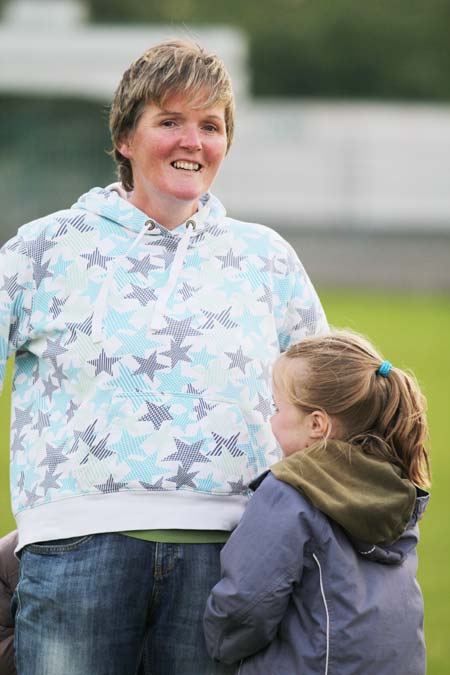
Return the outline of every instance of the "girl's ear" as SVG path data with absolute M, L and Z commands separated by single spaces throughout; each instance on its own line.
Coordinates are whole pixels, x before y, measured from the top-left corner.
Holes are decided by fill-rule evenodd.
M 325 438 L 328 434 L 330 427 L 330 421 L 328 416 L 325 412 L 320 410 L 317 410 L 310 413 L 310 418 L 309 422 L 310 428 L 310 437 L 314 439 L 321 439 Z

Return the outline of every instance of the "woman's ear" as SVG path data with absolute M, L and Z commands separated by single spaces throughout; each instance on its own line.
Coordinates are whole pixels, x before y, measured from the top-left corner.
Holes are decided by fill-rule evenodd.
M 130 159 L 132 155 L 131 144 L 129 134 L 127 134 L 120 138 L 116 146 L 117 149 L 125 158 Z
M 330 421 L 328 416 L 325 412 L 320 410 L 316 410 L 309 414 L 310 437 L 313 439 L 321 439 L 326 438 L 329 432 L 330 426 Z

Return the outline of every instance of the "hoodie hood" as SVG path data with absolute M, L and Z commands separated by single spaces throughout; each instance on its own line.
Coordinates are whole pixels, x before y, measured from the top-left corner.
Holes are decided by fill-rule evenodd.
M 115 183 L 103 188 L 94 188 L 79 198 L 72 208 L 88 211 L 134 233 L 126 251 L 118 256 L 111 256 L 101 289 L 94 307 L 92 322 L 92 334 L 94 342 L 99 343 L 104 339 L 104 319 L 107 309 L 108 299 L 116 270 L 125 265 L 127 259 L 146 237 L 158 240 L 165 250 L 165 254 L 170 261 L 170 273 L 166 283 L 158 298 L 149 327 L 153 331 L 162 329 L 164 324 L 163 315 L 168 302 L 175 289 L 191 243 L 203 239 L 205 231 L 217 225 L 226 215 L 225 210 L 219 200 L 208 192 L 200 198 L 198 211 L 173 230 L 169 230 L 130 203 L 128 194 L 120 183 Z
M 317 443 L 306 449 L 298 452 L 272 466 L 271 471 L 277 479 L 289 484 L 303 493 L 313 505 L 344 529 L 360 554 L 370 559 L 388 563 L 401 562 L 411 547 L 417 544 L 417 534 L 412 528 L 423 514 L 428 500 L 428 494 L 414 486 L 412 482 L 402 477 L 399 469 L 391 464 L 364 453 L 361 449 L 344 442 L 330 441 L 323 443 Z M 410 534 L 402 537 L 407 527 L 411 529 Z
M 173 230 L 169 230 L 159 223 L 148 214 L 133 206 L 129 201 L 129 195 L 120 183 L 114 183 L 104 188 L 96 187 L 79 197 L 77 201 L 71 208 L 84 210 L 109 220 L 139 235 L 145 225 L 147 230 L 156 234 L 175 237 L 181 235 L 185 232 L 187 223 L 191 222 L 195 223 L 195 232 L 199 234 L 202 231 L 222 220 L 226 214 L 225 209 L 219 200 L 211 193 L 207 193 L 200 198 L 198 211 Z M 149 220 L 155 226 L 152 231 L 148 229 Z

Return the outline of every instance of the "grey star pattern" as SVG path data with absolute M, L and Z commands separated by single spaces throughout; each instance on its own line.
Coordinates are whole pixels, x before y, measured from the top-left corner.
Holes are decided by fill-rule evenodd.
M 38 487 L 37 483 L 32 490 L 32 491 L 25 490 L 25 492 L 27 499 L 26 506 L 28 507 L 32 507 L 40 498 L 37 494 L 36 496 L 36 491 Z
M 19 490 L 19 492 L 20 494 L 23 490 L 25 482 L 25 472 L 23 471 L 21 471 L 19 479 L 17 483 L 17 486 Z
M 296 310 L 296 311 L 300 318 L 300 321 L 293 327 L 293 331 L 306 328 L 306 334 L 311 335 L 314 331 L 314 327 L 317 322 L 317 314 L 314 305 L 308 308 L 301 308 Z
M 49 358 L 51 361 L 55 370 L 57 367 L 57 357 L 67 352 L 67 349 L 60 344 L 63 337 L 63 335 L 60 335 L 57 340 L 47 339 L 47 347 L 42 354 L 42 358 Z
M 15 429 L 21 430 L 24 426 L 29 424 L 33 421 L 30 413 L 34 405 L 30 405 L 27 409 L 23 410 L 15 407 L 14 410 L 15 420 L 11 427 L 12 430 Z
M 19 433 L 21 432 L 17 433 L 11 444 L 11 451 L 12 455 L 14 455 L 19 452 L 24 450 L 23 440 L 25 439 L 26 435 L 22 435 Z
M 154 292 L 151 288 L 144 288 L 131 284 L 133 291 L 124 297 L 127 299 L 137 299 L 142 306 L 146 306 L 151 300 L 156 300 L 156 296 Z
M 68 230 L 68 225 L 70 225 L 82 233 L 87 232 L 93 231 L 93 227 L 86 224 L 86 214 L 82 214 L 77 216 L 68 218 L 66 217 L 62 218 L 59 217 L 55 219 L 61 225 L 56 234 L 55 239 L 66 234 Z
M 48 397 L 51 402 L 54 391 L 58 390 L 58 386 L 53 383 L 51 377 L 52 376 L 49 376 L 47 381 L 42 381 L 42 383 L 44 387 L 43 395 L 44 397 Z
M 272 412 L 272 406 L 270 401 L 262 397 L 258 391 L 258 397 L 259 401 L 258 404 L 255 408 L 255 410 L 259 411 L 262 415 L 265 422 L 271 416 Z
M 212 411 L 219 404 L 211 404 L 206 401 L 200 397 L 197 404 L 193 407 L 197 415 L 197 420 L 199 421 L 208 415 L 208 412 Z
M 61 312 L 63 307 L 67 301 L 69 296 L 67 296 L 64 298 L 59 298 L 55 295 L 52 300 L 52 304 L 49 311 L 52 315 L 53 319 L 55 319 L 59 316 Z
M 231 489 L 231 494 L 242 494 L 244 491 L 246 486 L 244 485 L 242 475 L 239 480 L 236 482 L 228 481 L 229 484 Z
M 14 300 L 16 294 L 19 290 L 23 290 L 25 287 L 17 283 L 18 273 L 17 273 L 10 277 L 4 276 L 3 279 L 4 282 L 1 290 L 5 290 L 9 296 L 11 300 Z
M 45 232 L 41 232 L 41 233 L 35 240 L 31 241 L 25 242 L 25 248 L 28 256 L 32 258 L 39 266 L 46 251 L 54 247 L 56 243 L 46 239 Z
M 171 359 L 171 369 L 175 366 L 178 361 L 183 361 L 190 362 L 193 360 L 185 353 L 190 349 L 192 345 L 190 345 L 183 347 L 178 343 L 171 338 L 171 343 L 170 350 L 161 353 Z
M 76 411 L 78 410 L 79 406 L 77 405 L 71 400 L 66 414 L 67 418 L 67 421 L 71 421 L 69 420 L 72 419 Z
M 91 335 L 92 331 L 92 327 L 93 313 L 81 322 L 67 322 L 66 326 L 71 333 L 69 338 L 66 343 L 68 345 L 75 341 L 77 338 L 77 331 L 79 331 L 86 335 Z
M 264 302 L 267 303 L 268 308 L 269 312 L 272 312 L 273 306 L 273 295 L 271 289 L 265 284 L 263 284 L 263 285 L 265 292 L 261 297 L 257 299 L 259 303 L 260 302 Z
M 186 301 L 190 299 L 194 294 L 200 290 L 200 287 L 194 287 L 185 282 L 184 281 L 182 286 L 178 291 L 182 297 L 184 301 Z
M 252 358 L 247 357 L 243 354 L 242 347 L 239 347 L 237 352 L 224 352 L 230 358 L 230 362 L 229 369 L 238 368 L 245 374 L 246 364 L 252 361 Z
M 115 482 L 111 473 L 106 482 L 102 484 L 96 485 L 94 487 L 103 493 L 108 493 L 119 492 L 123 488 L 127 487 L 127 483 L 123 482 Z
M 81 254 L 81 257 L 88 260 L 87 270 L 94 266 L 98 266 L 106 270 L 107 270 L 107 263 L 114 259 L 109 256 L 105 256 L 101 254 L 97 246 L 94 251 L 85 254 Z
M 169 335 L 173 337 L 174 341 L 181 345 L 181 344 L 186 337 L 201 335 L 201 331 L 196 329 L 191 326 L 194 316 L 179 320 L 165 316 L 166 323 L 166 327 L 155 332 L 155 334 L 164 335 Z
M 83 441 L 86 445 L 91 446 L 95 442 L 96 436 L 95 427 L 97 423 L 98 419 L 96 419 L 85 429 L 82 431 L 74 431 L 74 443 L 69 453 L 70 454 L 77 451 L 78 447 L 79 440 Z
M 183 468 L 188 472 L 194 463 L 206 463 L 212 461 L 200 451 L 204 441 L 203 439 L 190 445 L 185 443 L 179 439 L 174 438 L 177 449 L 177 451 L 164 459 L 163 461 L 176 461 L 180 462 Z
M 192 479 L 199 473 L 195 472 L 190 473 L 180 465 L 178 469 L 177 475 L 167 479 L 167 480 L 176 484 L 176 489 L 179 489 L 185 485 L 194 489 L 196 486 Z
M 162 260 L 164 267 L 165 270 L 171 265 L 175 256 L 174 252 L 169 250 L 165 250 L 162 254 L 156 255 L 155 258 L 159 258 Z
M 130 257 L 126 258 L 131 262 L 133 266 L 129 271 L 131 273 L 138 273 L 147 278 L 150 270 L 160 269 L 157 265 L 153 265 L 151 261 L 152 256 L 148 255 L 140 260 Z
M 64 374 L 63 369 L 63 364 L 59 364 L 61 365 L 57 366 L 52 374 L 52 377 L 58 382 L 58 386 L 61 387 L 62 381 L 68 379 L 68 377 Z
M 64 448 L 64 443 L 56 447 L 46 443 L 46 456 L 44 460 L 38 466 L 48 466 L 50 472 L 53 474 L 58 464 L 65 462 L 68 460 L 67 456 L 62 453 L 62 449 Z
M 94 447 L 89 447 L 89 451 L 81 461 L 80 463 L 81 465 L 86 464 L 91 456 L 96 458 L 101 461 L 116 453 L 107 449 L 107 442 L 109 438 L 110 434 L 108 434 L 105 438 L 101 439 Z
M 156 350 L 147 358 L 132 356 L 137 361 L 139 365 L 138 369 L 134 371 L 135 375 L 145 374 L 153 382 L 154 380 L 156 370 L 160 370 L 167 369 L 167 366 L 157 363 L 157 354 Z
M 88 361 L 89 364 L 95 366 L 95 375 L 99 375 L 100 373 L 105 372 L 110 375 L 113 376 L 112 368 L 116 362 L 120 361 L 120 357 L 108 357 L 103 347 L 101 352 L 97 358 Z
M 50 417 L 49 413 L 44 413 L 42 410 L 38 410 L 38 419 L 37 421 L 32 428 L 34 430 L 38 430 L 39 434 L 40 436 L 41 434 L 43 429 L 50 426 Z
M 228 308 L 219 312 L 215 313 L 211 311 L 201 310 L 204 315 L 206 316 L 207 320 L 201 327 L 203 329 L 209 329 L 213 328 L 216 321 L 227 329 L 234 328 L 238 326 L 238 324 L 231 320 L 230 316 L 231 310 L 231 305 Z
M 230 453 L 232 457 L 236 457 L 244 455 L 244 452 L 239 449 L 238 444 L 239 432 L 227 438 L 216 433 L 212 431 L 212 434 L 216 444 L 215 448 L 209 453 L 212 456 L 222 455 L 222 448 L 225 447 Z
M 245 260 L 245 256 L 234 256 L 232 248 L 230 248 L 226 255 L 222 256 L 216 256 L 216 258 L 220 260 L 222 264 L 222 270 L 228 268 L 233 268 L 241 270 L 240 264 Z
M 53 475 L 51 471 L 47 470 L 46 475 L 44 479 L 39 485 L 44 488 L 44 494 L 45 496 L 50 489 L 56 489 L 62 486 L 56 481 L 61 477 L 62 473 L 56 474 L 58 475 Z
M 275 262 L 276 264 L 276 260 L 272 258 L 268 258 L 261 256 L 259 256 L 260 260 L 264 263 L 264 267 L 260 270 L 263 273 L 268 273 L 270 274 L 274 272 L 277 273 L 276 267 Z
M 44 264 L 37 263 L 33 263 L 33 276 L 37 289 L 45 278 L 50 278 L 54 275 L 47 270 L 50 264 L 50 261 L 46 261 L 48 262 Z
M 62 236 L 67 233 L 67 226 L 70 225 L 80 232 L 91 232 L 94 228 L 90 225 L 86 225 L 86 214 L 82 213 L 81 215 L 67 218 L 55 218 L 56 222 L 60 223 L 61 227 L 60 227 L 55 235 L 55 239 Z
M 161 405 L 159 406 L 155 404 L 148 401 L 145 401 L 147 408 L 147 413 L 137 421 L 151 421 L 155 429 L 159 430 L 165 421 L 173 420 L 173 418 L 169 411 L 168 407 Z
M 151 491 L 158 491 L 163 490 L 162 484 L 163 482 L 163 478 L 161 477 L 153 484 L 152 484 L 142 481 L 140 481 L 141 486 L 146 490 Z

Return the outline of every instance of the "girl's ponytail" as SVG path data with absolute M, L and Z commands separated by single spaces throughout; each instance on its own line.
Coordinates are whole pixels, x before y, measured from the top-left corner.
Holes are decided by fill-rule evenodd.
M 276 365 L 274 371 L 275 382 L 286 394 L 291 402 L 308 412 L 320 409 L 328 415 L 332 423 L 334 437 L 360 446 L 364 452 L 377 456 L 399 467 L 403 475 L 417 485 L 427 487 L 430 481 L 430 469 L 428 455 L 425 445 L 428 440 L 428 429 L 426 417 L 426 400 L 413 376 L 395 367 L 381 357 L 370 343 L 360 335 L 347 331 L 334 331 L 329 334 L 307 338 L 300 343 L 289 348 Z M 301 369 L 295 367 L 293 360 L 302 360 Z

